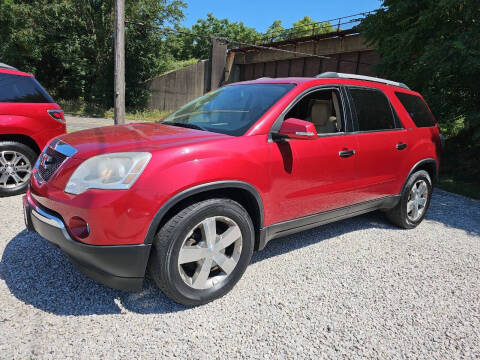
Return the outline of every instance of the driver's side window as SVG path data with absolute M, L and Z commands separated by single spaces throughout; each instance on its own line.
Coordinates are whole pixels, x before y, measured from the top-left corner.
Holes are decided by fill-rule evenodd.
M 336 133 L 345 131 L 344 126 L 343 116 L 341 108 L 340 95 L 338 91 L 334 89 L 324 89 L 320 90 L 314 91 L 306 95 L 286 114 L 285 119 L 291 118 L 295 118 L 311 122 L 313 123 L 319 135 Z

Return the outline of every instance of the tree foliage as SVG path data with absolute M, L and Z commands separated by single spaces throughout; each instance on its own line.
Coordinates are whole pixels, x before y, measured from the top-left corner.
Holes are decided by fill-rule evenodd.
M 296 22 L 293 23 L 293 27 L 291 37 L 303 37 L 320 34 L 327 33 L 335 31 L 329 21 L 318 23 L 312 20 L 309 16 L 305 16 L 305 17 Z
M 305 17 L 296 22 L 293 23 L 293 27 L 290 29 L 285 29 L 282 24 L 282 20 L 275 20 L 267 29 L 263 37 L 269 41 L 278 41 L 285 40 L 291 38 L 305 37 L 315 35 L 332 32 L 334 31 L 334 29 L 330 22 L 316 22 L 308 16 Z
M 378 12 L 367 17 L 360 26 L 360 31 L 374 47 L 381 56 L 381 60 L 377 67 L 377 72 L 386 77 L 406 83 L 412 88 L 423 94 L 439 122 L 448 133 L 452 133 L 460 121 L 470 141 L 478 146 L 480 140 L 480 3 L 475 0 L 418 0 L 414 1 L 396 0 L 384 0 L 382 7 Z
M 3 0 L 0 5 L 0 60 L 26 71 L 33 72 L 42 84 L 50 90 L 56 98 L 71 99 L 82 98 L 86 101 L 108 106 L 113 104 L 113 34 L 114 0 Z M 144 27 L 128 26 L 126 30 L 126 94 L 127 106 L 134 107 L 142 103 L 146 94 L 142 82 L 163 71 L 169 59 L 163 37 L 153 27 L 165 24 L 177 24 L 183 17 L 182 9 L 186 6 L 181 0 L 130 0 L 125 3 L 127 20 L 145 23 Z
M 285 30 L 281 20 L 275 20 L 263 35 L 252 28 L 245 26 L 243 22 L 231 22 L 227 19 L 219 19 L 209 13 L 205 19 L 200 19 L 190 28 L 177 26 L 178 33 L 171 33 L 168 37 L 167 42 L 171 53 L 174 58 L 181 60 L 192 58 L 204 59 L 208 58 L 210 49 L 210 37 L 214 36 L 219 37 L 223 37 L 233 40 L 245 43 L 249 43 L 286 40 L 285 39 L 319 34 L 333 31 L 333 28 L 329 22 L 315 23 L 310 17 L 306 16 L 293 24 L 293 28 L 289 30 Z
M 209 57 L 210 47 L 210 36 L 223 37 L 241 42 L 252 43 L 261 35 L 255 29 L 245 26 L 243 22 L 231 22 L 227 19 L 219 19 L 213 16 L 210 12 L 205 19 L 199 19 L 190 29 L 185 27 L 176 27 L 180 33 L 169 34 L 168 41 L 172 55 L 178 59 L 187 59 L 192 58 L 205 59 Z
M 113 105 L 113 79 L 114 67 L 113 44 L 114 0 L 1 0 L 0 5 L 0 61 L 35 74 L 38 79 L 57 99 L 70 100 L 82 100 L 104 109 Z M 180 26 L 186 4 L 181 0 L 127 0 L 126 5 L 126 18 L 129 22 L 126 27 L 126 103 L 128 108 L 141 108 L 148 95 L 143 85 L 146 80 L 172 69 L 183 61 L 208 58 L 210 50 L 210 37 L 215 36 L 246 43 L 253 43 L 262 39 L 282 40 L 288 38 L 313 35 L 334 30 L 329 23 L 316 24 L 307 16 L 295 23 L 293 30 L 285 31 L 280 20 L 275 20 L 267 30 L 266 36 L 240 22 L 232 22 L 227 19 L 219 19 L 210 14 L 204 19 L 200 19 L 190 28 Z M 169 31 L 164 28 L 172 28 L 177 31 Z
M 282 20 L 274 20 L 274 21 L 267 29 L 265 33 L 265 36 L 274 38 L 278 36 L 284 32 L 285 30 L 282 24 Z

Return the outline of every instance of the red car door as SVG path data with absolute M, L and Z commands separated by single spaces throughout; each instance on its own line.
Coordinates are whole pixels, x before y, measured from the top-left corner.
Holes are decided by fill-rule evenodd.
M 276 204 L 276 211 L 272 212 L 272 223 L 277 223 L 347 206 L 358 202 L 355 183 L 356 154 L 358 147 L 356 135 L 346 132 L 345 109 L 342 95 L 338 88 L 329 87 L 310 92 L 300 99 L 294 102 L 281 119 L 294 118 L 313 122 L 318 133 L 318 137 L 313 140 L 290 139 L 286 141 L 270 143 L 270 172 L 272 181 L 271 202 Z
M 390 195 L 398 194 L 403 183 L 402 172 L 408 159 L 408 135 L 407 130 L 403 128 L 395 112 L 386 95 L 380 89 L 357 87 L 348 87 L 350 103 L 354 117 L 354 126 L 358 143 L 357 193 L 360 201 L 367 201 Z

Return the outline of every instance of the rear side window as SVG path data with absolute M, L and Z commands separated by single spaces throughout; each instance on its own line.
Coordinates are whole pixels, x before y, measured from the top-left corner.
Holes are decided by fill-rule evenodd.
M 9 103 L 53 103 L 54 101 L 38 82 L 33 77 L 0 73 L 0 102 Z
M 395 122 L 392 110 L 389 102 L 386 96 L 381 91 L 373 89 L 357 88 L 350 88 L 350 94 L 353 100 L 354 108 L 358 122 L 358 131 L 373 131 L 395 129 Z
M 430 127 L 435 126 L 435 122 L 432 115 L 423 100 L 419 96 L 399 92 L 395 92 L 396 95 L 414 122 L 417 127 Z

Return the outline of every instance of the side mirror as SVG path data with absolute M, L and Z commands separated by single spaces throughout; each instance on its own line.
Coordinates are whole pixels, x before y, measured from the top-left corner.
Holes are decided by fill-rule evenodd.
M 311 140 L 317 139 L 317 133 L 314 124 L 310 122 L 294 118 L 287 118 L 283 123 L 278 134 L 280 138 L 302 139 Z

